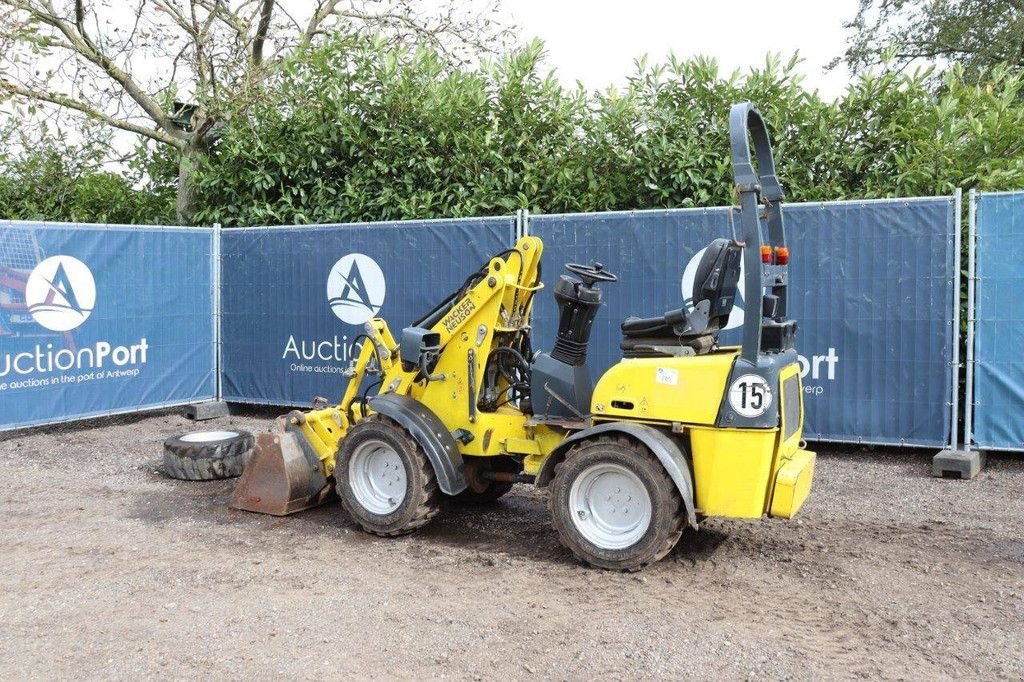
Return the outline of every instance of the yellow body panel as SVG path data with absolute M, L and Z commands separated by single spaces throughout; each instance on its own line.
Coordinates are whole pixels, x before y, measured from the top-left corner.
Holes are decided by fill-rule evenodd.
M 463 455 L 495 456 L 509 453 L 505 448 L 507 441 L 528 440 L 529 436 L 525 426 L 527 418 L 521 413 L 513 409 L 500 408 L 494 413 L 478 413 L 475 422 L 471 423 L 466 420 L 460 423 L 475 436 L 472 441 L 459 447 Z M 449 424 L 439 410 L 438 415 L 447 426 Z
M 774 482 L 770 506 L 767 511 L 773 516 L 792 518 L 798 511 L 809 495 L 816 457 L 815 453 L 800 448 L 804 412 L 802 387 L 799 382 L 799 366 L 793 365 L 780 372 L 780 388 L 789 380 L 796 380 L 798 389 L 793 396 L 787 395 L 786 391 L 780 389 L 780 414 L 783 415 L 778 457 L 774 467 Z M 795 412 L 798 416 L 798 422 L 789 437 L 782 440 L 786 432 L 785 415 L 790 412 L 787 400 L 794 397 L 798 400 L 799 404 Z
M 335 406 L 324 409 L 314 410 L 299 415 L 295 413 L 285 416 L 293 425 L 299 428 L 310 444 L 323 464 L 325 476 L 332 476 L 335 465 L 335 454 L 338 448 L 338 444 L 349 426 L 347 418 Z
M 695 487 L 695 503 L 702 515 L 737 518 L 758 518 L 778 508 L 779 515 L 795 513 L 808 494 L 813 466 L 807 468 L 799 447 L 803 422 L 802 391 L 799 386 L 799 365 L 794 363 L 780 371 L 780 385 L 773 388 L 779 397 L 779 413 L 787 415 L 786 393 L 781 388 L 788 379 L 796 380 L 798 390 L 788 398 L 802 401 L 794 412 L 798 420 L 794 428 L 786 429 L 782 423 L 775 428 L 755 429 L 720 428 L 714 425 L 738 349 L 726 348 L 707 355 L 685 357 L 624 359 L 608 370 L 597 383 L 591 400 L 594 421 L 630 421 L 674 426 L 674 430 L 688 435 Z M 773 499 L 778 486 L 779 502 L 774 506 Z M 791 431 L 781 443 L 781 435 Z
M 595 419 L 602 421 L 621 419 L 671 423 L 714 424 L 732 365 L 739 350 L 727 348 L 706 355 L 683 357 L 655 358 L 627 358 L 609 368 L 596 384 L 592 399 L 592 413 Z
M 794 516 L 809 496 L 816 460 L 816 454 L 807 450 L 799 449 L 788 459 L 784 461 L 776 476 L 770 511 L 770 515 L 789 519 Z
M 779 411 L 783 422 L 790 406 L 786 403 L 790 397 L 782 387 L 790 380 L 795 380 L 797 387 L 795 397 L 799 403 L 796 410 L 798 416 L 797 423 L 791 434 L 780 443 L 780 454 L 783 459 L 796 451 L 802 438 L 802 431 L 804 415 L 803 398 L 804 393 L 802 388 L 799 365 L 794 363 L 780 371 L 780 384 L 778 391 L 780 402 Z M 780 433 L 784 436 L 787 430 L 785 426 Z
M 778 429 L 721 429 L 710 427 L 693 427 L 690 432 L 695 490 L 695 505 L 704 516 L 719 516 L 737 518 L 759 518 L 767 511 Z

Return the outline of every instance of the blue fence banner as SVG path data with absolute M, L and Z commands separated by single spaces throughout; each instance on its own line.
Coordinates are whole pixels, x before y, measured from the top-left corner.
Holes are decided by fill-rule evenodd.
M 978 446 L 987 449 L 1024 450 L 1024 294 L 1024 192 L 1010 193 L 980 193 L 977 198 L 975 223 L 976 229 L 975 333 L 974 343 L 974 439 Z
M 177 404 L 212 398 L 215 390 L 215 361 L 213 295 L 213 231 L 205 228 L 150 227 L 0 222 L 0 430 Z
M 492 256 L 512 246 L 515 228 L 513 217 L 503 217 L 290 227 L 229 229 L 222 232 L 221 355 L 223 398 L 228 401 L 307 406 L 316 395 L 339 401 L 347 381 L 341 375 L 358 351 L 364 324 L 372 315 L 386 318 L 395 336 L 456 289 Z
M 798 321 L 797 342 L 805 390 L 805 436 L 817 440 L 940 447 L 949 441 L 951 425 L 954 281 L 957 266 L 955 201 L 949 197 L 919 199 L 784 205 L 791 254 L 790 316 Z M 628 315 L 651 316 L 685 305 L 702 249 L 714 238 L 735 236 L 731 208 L 710 208 L 591 214 L 530 216 L 529 231 L 545 242 L 544 291 L 535 304 L 534 347 L 547 350 L 553 342 L 558 313 L 549 292 L 565 263 L 599 261 L 619 277 L 618 283 L 603 285 L 606 303 L 593 325 L 588 364 L 594 378 L 619 359 L 620 324 Z M 741 286 L 736 307 L 720 340 L 724 344 L 739 343 L 746 296 Z

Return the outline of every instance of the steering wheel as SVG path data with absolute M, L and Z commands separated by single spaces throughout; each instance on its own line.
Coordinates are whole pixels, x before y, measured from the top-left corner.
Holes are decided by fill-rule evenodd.
M 617 282 L 618 276 L 605 270 L 603 264 L 596 262 L 592 265 L 586 265 L 574 263 L 565 264 L 565 267 L 569 272 L 578 276 L 586 286 L 590 286 L 597 282 Z

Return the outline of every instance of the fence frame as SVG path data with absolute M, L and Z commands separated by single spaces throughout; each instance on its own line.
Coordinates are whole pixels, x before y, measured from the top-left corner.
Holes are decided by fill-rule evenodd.
M 977 191 L 972 189 L 968 195 L 973 199 L 969 205 L 968 293 L 967 363 L 965 381 L 966 404 L 965 409 L 965 448 L 996 452 L 1011 452 L 1022 453 L 1024 447 L 1000 446 L 992 446 L 976 443 L 974 429 L 975 424 L 974 413 L 979 404 L 976 400 L 974 383 L 977 379 L 975 369 L 977 362 L 975 344 L 977 318 L 976 309 L 977 283 L 982 281 L 977 272 L 976 242 L 978 238 L 977 229 L 982 199 L 987 196 L 1024 195 L 1024 190 L 990 191 Z
M 961 242 L 960 237 L 962 224 L 961 211 L 962 190 L 958 188 L 949 195 L 804 202 L 783 205 L 784 210 L 787 205 L 806 207 L 823 207 L 839 204 L 863 206 L 891 204 L 909 204 L 945 199 L 952 202 L 953 219 L 950 227 L 952 234 L 946 236 L 953 241 L 952 320 L 948 320 L 950 329 L 949 338 L 952 348 L 952 358 L 949 363 L 951 380 L 950 393 L 945 398 L 951 417 L 949 441 L 955 444 L 958 436 L 959 384 L 959 328 L 960 322 L 959 303 Z M 626 216 L 672 212 L 673 213 L 727 211 L 730 226 L 735 238 L 735 226 L 733 222 L 736 207 L 732 206 L 663 208 L 569 213 L 537 214 L 547 218 L 567 218 L 575 216 L 593 216 L 597 215 Z M 898 442 L 872 439 L 815 438 L 813 442 L 894 447 L 929 450 L 942 449 L 944 445 L 926 445 L 904 442 L 901 437 Z M 532 234 L 529 221 L 533 216 L 526 212 L 525 219 L 526 235 Z
M 465 220 L 476 221 L 508 221 L 508 231 L 506 237 L 506 248 L 514 247 L 518 239 L 525 233 L 527 217 L 530 212 L 526 209 L 519 209 L 512 214 L 397 220 L 363 221 L 356 222 L 265 225 L 227 228 L 231 233 L 250 232 L 292 231 L 297 230 L 335 228 L 339 229 L 398 226 L 414 223 L 425 225 L 448 223 Z M 225 397 L 223 393 L 223 339 L 222 335 L 223 297 L 221 291 L 224 282 L 223 269 L 218 265 L 218 304 L 216 326 L 217 340 L 217 396 L 216 400 L 229 403 L 248 405 L 309 408 L 310 400 L 292 401 L 245 397 L 230 395 Z M 223 230 L 219 223 L 212 226 L 217 229 L 218 239 L 222 239 Z M 224 260 L 220 240 L 217 246 L 220 260 Z
M 211 281 L 214 322 L 214 353 L 215 387 L 213 400 L 220 402 L 222 398 L 222 374 L 221 370 L 222 346 L 221 324 L 222 320 L 222 272 L 221 251 L 222 227 L 219 222 L 213 224 L 212 271 Z
M 209 234 L 211 228 L 204 226 L 136 225 L 113 223 L 78 223 L 58 221 L 8 220 L 0 220 L 0 226 L 35 228 L 75 229 L 97 231 L 112 230 L 174 232 Z M 101 410 L 69 417 L 63 417 L 42 422 L 36 422 L 14 425 L 0 425 L 0 434 L 32 428 L 59 425 L 91 419 L 179 407 L 214 399 L 214 396 L 193 398 L 110 410 Z M 220 246 L 215 240 L 215 235 L 211 235 L 211 311 L 216 317 L 218 313 L 216 294 L 220 284 L 214 278 L 219 269 L 219 251 L 214 257 L 214 251 Z M 220 375 L 219 366 L 216 361 L 219 350 L 219 328 L 215 319 L 210 341 L 214 358 L 213 370 L 214 378 L 214 395 L 219 395 Z
M 951 450 L 956 450 L 958 446 L 959 408 L 960 332 L 961 251 L 962 211 L 962 189 L 958 187 L 954 193 L 954 265 L 953 300 L 953 318 L 950 338 L 952 345 L 951 380 L 951 395 L 950 399 L 951 409 L 950 440 L 949 445 Z
M 211 245 L 211 306 L 213 316 L 212 351 L 214 391 L 210 398 L 200 397 L 151 405 L 98 412 L 39 423 L 4 427 L 0 425 L 0 431 L 5 431 L 93 418 L 187 405 L 207 399 L 223 400 L 222 327 L 223 306 L 222 227 L 218 222 L 209 227 L 189 226 L 94 224 L 42 221 L 0 221 L 4 225 L 33 227 L 98 230 L 114 228 L 135 231 L 178 231 L 192 233 L 210 233 Z M 1002 192 L 980 193 L 972 189 L 968 195 L 967 311 L 964 412 L 964 443 L 968 448 L 973 444 L 975 399 L 974 386 L 976 357 L 974 347 L 976 324 L 975 320 L 977 212 L 979 199 L 982 194 L 1013 194 L 1018 192 Z M 959 384 L 960 354 L 960 318 L 962 191 L 958 188 L 951 197 L 954 205 L 953 245 L 955 264 L 953 317 L 950 334 L 953 357 L 951 364 L 952 388 L 949 403 L 951 416 L 950 445 L 955 448 L 958 441 L 960 395 Z M 634 215 L 648 213 L 729 211 L 729 206 L 717 207 L 694 207 L 678 209 L 648 209 L 600 212 L 544 214 L 546 218 L 589 215 Z M 531 214 L 527 208 L 515 211 L 510 237 L 514 243 L 518 238 L 531 234 Z M 858 200 L 850 202 L 808 202 L 799 205 L 806 206 L 846 203 L 863 205 L 932 200 L 937 197 L 898 198 Z M 846 443 L 922 448 L 933 448 L 900 442 L 856 439 L 818 439 L 819 442 Z M 281 228 L 308 227 L 304 225 L 238 227 L 231 230 L 263 230 Z M 284 403 L 247 399 L 248 404 L 298 406 L 306 403 Z M 374 221 L 346 224 L 356 226 L 405 221 Z M 449 217 L 416 222 L 446 222 Z
M 968 194 L 968 239 L 967 309 L 965 376 L 964 424 L 964 448 L 970 450 L 974 444 L 973 422 L 975 405 L 974 400 L 974 386 L 975 352 L 974 344 L 976 320 L 975 303 L 976 269 L 976 248 L 978 193 L 973 187 Z

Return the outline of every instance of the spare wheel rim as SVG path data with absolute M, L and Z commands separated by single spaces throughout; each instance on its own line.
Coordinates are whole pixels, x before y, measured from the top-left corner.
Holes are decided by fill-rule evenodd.
M 359 444 L 355 449 L 349 463 L 348 469 L 350 486 L 356 499 L 366 510 L 378 515 L 386 515 L 398 510 L 406 496 L 408 482 L 404 464 L 394 447 L 382 440 L 372 439 Z
M 239 432 L 229 431 L 210 431 L 206 432 L 196 432 L 183 435 L 179 437 L 179 441 L 191 443 L 205 443 L 216 442 L 231 439 L 239 436 Z
M 651 524 L 652 508 L 650 496 L 642 481 L 634 472 L 619 464 L 604 462 L 589 466 L 573 482 L 569 490 L 568 510 L 574 526 L 586 540 L 604 550 L 619 550 L 633 546 L 643 538 Z

